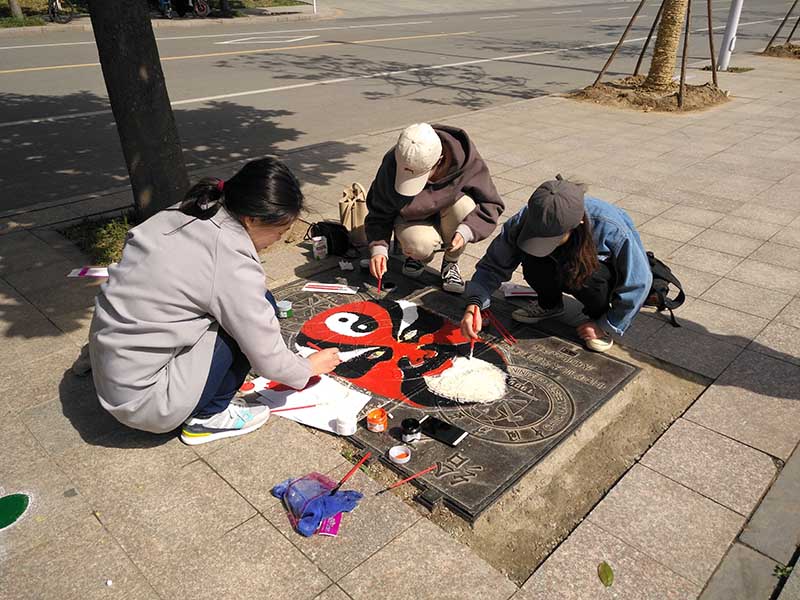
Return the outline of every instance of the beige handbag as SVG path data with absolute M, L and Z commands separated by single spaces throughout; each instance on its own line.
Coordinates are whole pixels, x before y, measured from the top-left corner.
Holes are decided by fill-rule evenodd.
M 342 198 L 339 202 L 340 223 L 347 229 L 349 235 L 351 244 L 357 247 L 362 247 L 367 245 L 367 240 L 365 230 L 365 221 L 367 213 L 366 193 L 362 185 L 358 183 L 354 183 L 343 190 Z

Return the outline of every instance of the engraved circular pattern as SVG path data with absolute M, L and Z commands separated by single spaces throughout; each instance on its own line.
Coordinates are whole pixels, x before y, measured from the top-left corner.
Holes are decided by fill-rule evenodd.
M 569 392 L 561 385 L 540 371 L 510 364 L 507 382 L 508 392 L 503 399 L 487 404 L 476 404 L 464 406 L 452 410 L 442 409 L 446 420 L 466 430 L 476 437 L 488 441 L 505 444 L 525 444 L 542 442 L 564 431 L 572 421 L 575 411 L 575 404 Z

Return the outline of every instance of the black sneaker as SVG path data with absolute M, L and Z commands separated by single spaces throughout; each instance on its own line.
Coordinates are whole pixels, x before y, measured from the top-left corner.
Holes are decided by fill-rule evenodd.
M 441 272 L 443 290 L 451 293 L 462 294 L 465 290 L 465 283 L 462 277 L 457 263 L 453 262 L 443 261 Z
M 413 258 L 407 257 L 403 265 L 402 270 L 403 275 L 413 278 L 419 278 L 423 273 L 425 268 L 425 264 Z

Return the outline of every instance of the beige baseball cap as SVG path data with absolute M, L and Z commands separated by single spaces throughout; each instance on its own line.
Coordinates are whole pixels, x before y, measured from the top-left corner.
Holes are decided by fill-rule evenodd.
M 395 188 L 398 193 L 405 196 L 415 196 L 421 192 L 425 186 L 432 171 L 442 155 L 442 144 L 440 138 L 431 125 L 424 123 L 410 125 L 401 133 L 395 148 L 395 156 L 397 164 L 397 169 L 395 181 Z

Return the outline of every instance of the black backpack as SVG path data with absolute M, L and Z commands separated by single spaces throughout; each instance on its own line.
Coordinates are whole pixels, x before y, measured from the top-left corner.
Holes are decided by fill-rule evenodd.
M 667 309 L 670 314 L 670 321 L 673 327 L 680 327 L 673 314 L 673 310 L 678 308 L 685 302 L 685 295 L 681 283 L 672 272 L 670 268 L 660 260 L 654 256 L 653 252 L 647 251 L 647 255 L 653 277 L 653 281 L 651 289 L 645 302 L 645 306 L 651 306 L 656 308 L 659 313 Z M 678 293 L 673 300 L 669 298 L 670 283 L 678 289 Z

